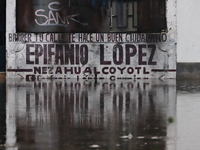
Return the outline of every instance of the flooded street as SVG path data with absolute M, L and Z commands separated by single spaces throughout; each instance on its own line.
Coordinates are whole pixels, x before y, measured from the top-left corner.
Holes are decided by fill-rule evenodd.
M 0 150 L 68 150 L 88 150 L 92 149 L 107 150 L 185 150 L 190 149 L 195 150 L 199 150 L 200 128 L 200 110 L 200 83 L 194 82 L 177 81 L 173 79 L 167 80 L 118 80 L 114 81 L 106 80 L 52 80 L 46 80 L 31 82 L 27 82 L 24 80 L 10 80 L 0 82 Z

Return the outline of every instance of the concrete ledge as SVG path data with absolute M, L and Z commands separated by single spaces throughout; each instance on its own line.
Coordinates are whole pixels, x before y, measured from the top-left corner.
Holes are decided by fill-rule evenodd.
M 177 79 L 200 79 L 200 63 L 177 63 Z

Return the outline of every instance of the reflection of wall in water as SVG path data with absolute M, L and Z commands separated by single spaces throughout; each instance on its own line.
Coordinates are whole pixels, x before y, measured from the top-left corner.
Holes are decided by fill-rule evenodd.
M 72 112 L 75 116 L 77 112 L 82 111 L 91 114 L 95 113 L 99 116 L 101 109 L 109 115 L 113 115 L 112 114 L 114 108 L 117 112 L 125 113 L 127 111 L 135 111 L 138 115 L 138 113 L 142 113 L 147 114 L 149 110 L 155 109 L 155 111 L 160 111 L 160 106 L 166 106 L 168 101 L 167 100 L 168 96 L 165 95 L 167 91 L 166 90 L 167 87 L 157 88 L 152 91 L 152 84 L 148 82 L 122 82 L 118 83 L 114 82 L 97 82 L 97 83 L 89 81 L 79 82 L 40 82 L 30 83 L 27 88 L 19 87 L 20 97 L 26 96 L 26 99 L 19 99 L 20 107 L 23 107 L 20 110 L 20 116 L 26 113 L 27 111 L 31 113 L 32 118 L 37 119 L 40 117 L 44 118 L 49 119 L 49 112 L 53 113 L 65 111 L 67 109 Z M 143 110 L 144 106 L 146 109 Z M 155 106 L 152 104 L 156 104 Z M 62 109 L 58 108 L 62 107 Z M 33 108 L 35 108 L 33 112 Z
M 39 143 L 44 142 L 55 144 L 60 142 L 59 137 L 63 137 L 67 141 L 71 141 L 76 140 L 76 135 L 83 134 L 87 135 L 83 138 L 97 137 L 93 139 L 99 141 L 101 138 L 94 135 L 97 132 L 106 132 L 103 134 L 111 136 L 111 139 L 117 142 L 119 139 L 119 135 L 132 133 L 134 138 L 144 135 L 151 136 L 166 136 L 166 132 L 167 126 L 166 121 L 168 113 L 169 101 L 175 101 L 175 87 L 167 85 L 163 83 L 156 83 L 142 80 L 137 82 L 119 81 L 121 82 L 99 81 L 98 82 L 92 81 L 55 81 L 32 82 L 24 83 L 8 84 L 9 91 L 15 90 L 16 103 L 17 131 L 17 138 L 19 142 Z M 157 128 L 157 132 L 153 131 Z M 56 141 L 54 137 L 58 137 Z
M 5 109 L 6 105 L 6 86 L 5 82 L 0 81 L 0 96 L 1 94 L 0 99 L 0 145 L 4 144 L 6 139 L 5 134 L 6 136 L 6 107 Z

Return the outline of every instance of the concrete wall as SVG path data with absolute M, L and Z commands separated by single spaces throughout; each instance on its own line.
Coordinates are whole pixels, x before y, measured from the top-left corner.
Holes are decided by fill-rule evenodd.
M 200 20 L 199 18 L 200 14 L 199 7 L 200 9 L 200 1 L 198 0 L 191 0 L 193 1 L 187 0 L 178 0 L 177 3 L 177 28 L 178 36 L 177 55 L 177 61 L 178 63 L 185 62 L 200 62 L 200 41 L 199 43 L 200 36 L 200 32 L 199 28 Z
M 198 0 L 188 1 L 190 0 L 180 0 L 182 1 L 177 1 L 177 29 L 178 35 L 177 56 L 177 78 L 186 79 L 190 78 L 195 79 L 196 79 L 200 78 L 200 41 L 199 43 L 200 35 L 199 25 L 200 23 L 200 18 L 199 20 L 200 13 L 199 9 L 200 5 L 200 1 Z

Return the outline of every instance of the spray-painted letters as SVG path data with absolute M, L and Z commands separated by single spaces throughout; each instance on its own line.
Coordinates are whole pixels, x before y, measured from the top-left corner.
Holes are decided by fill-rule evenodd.
M 66 27 L 70 24 L 70 20 L 76 22 L 85 26 L 89 24 L 88 23 L 84 23 L 79 21 L 74 18 L 77 16 L 79 16 L 79 14 L 74 14 L 70 15 L 66 14 L 64 10 L 60 4 L 60 2 L 52 2 L 48 4 L 49 11 L 48 15 L 49 16 L 45 15 L 45 10 L 43 9 L 39 9 L 35 11 L 35 15 L 36 15 L 38 19 L 35 19 L 35 22 L 40 26 L 62 26 Z M 42 20 L 41 22 L 38 20 Z M 67 9 L 66 7 L 65 9 Z

